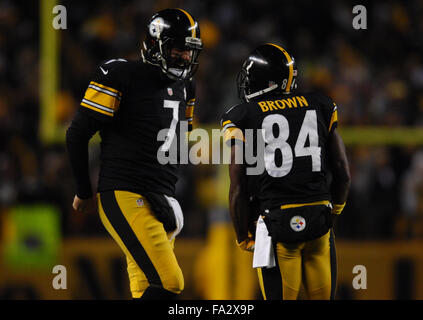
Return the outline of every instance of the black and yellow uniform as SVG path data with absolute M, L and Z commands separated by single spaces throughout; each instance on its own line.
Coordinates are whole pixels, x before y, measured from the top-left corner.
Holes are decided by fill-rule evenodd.
M 288 244 L 279 242 L 274 244 L 275 257 L 276 257 L 276 268 L 257 268 L 260 286 L 264 299 L 273 300 L 285 299 L 286 300 L 293 300 L 297 299 L 302 285 L 305 293 L 304 299 L 319 300 L 335 299 L 337 276 L 336 254 L 333 230 L 330 230 L 327 234 L 315 240 L 293 244 Z
M 92 195 L 88 172 L 87 142 L 95 132 L 100 131 L 101 141 L 101 166 L 98 185 L 98 204 L 101 220 L 108 231 L 126 254 L 131 291 L 134 298 L 140 297 L 148 286 L 160 287 L 174 293 L 180 293 L 184 285 L 183 277 L 173 251 L 173 243 L 170 242 L 162 224 L 155 216 L 145 195 L 151 192 L 171 197 L 175 196 L 175 185 L 177 181 L 178 164 L 159 164 L 157 157 L 158 151 L 166 141 L 158 141 L 158 132 L 163 129 L 169 129 L 168 138 L 179 144 L 179 132 L 180 120 L 187 120 L 191 125 L 195 98 L 193 81 L 189 80 L 170 80 L 158 67 L 141 61 L 131 62 L 120 59 L 112 59 L 101 64 L 89 85 L 81 102 L 81 106 L 67 133 L 67 142 L 69 153 L 77 184 L 77 195 L 84 200 Z
M 254 129 L 254 140 L 257 129 L 263 129 L 266 133 L 265 141 L 268 146 L 264 159 L 265 169 L 263 173 L 254 179 L 258 189 L 256 190 L 262 209 L 269 209 L 285 203 L 298 203 L 330 200 L 330 192 L 326 177 L 327 171 L 327 164 L 325 160 L 325 143 L 331 133 L 337 127 L 337 108 L 330 98 L 318 93 L 312 94 L 291 94 L 272 97 L 267 100 L 244 103 L 231 108 L 222 118 L 221 125 L 224 130 L 225 140 L 232 139 L 245 139 L 244 129 Z M 241 135 L 237 134 L 238 128 L 242 131 Z
M 82 110 L 86 113 L 102 122 L 111 125 L 104 125 L 100 131 L 101 139 L 101 158 L 102 164 L 99 179 L 99 191 L 112 190 L 129 190 L 143 194 L 146 190 L 174 196 L 178 165 L 174 164 L 161 165 L 157 160 L 157 151 L 165 143 L 158 140 L 158 134 L 160 130 L 170 128 L 173 132 L 173 143 L 177 143 L 180 138 L 179 132 L 180 120 L 185 120 L 187 115 L 191 117 L 190 111 L 195 100 L 192 81 L 173 81 L 166 78 L 157 67 L 139 62 L 128 62 L 116 60 L 111 60 L 101 65 L 98 69 L 97 74 L 91 82 L 81 103 Z
M 183 227 L 183 214 L 178 202 L 174 197 L 178 171 L 178 152 L 179 140 L 185 138 L 185 129 L 180 130 L 182 120 L 186 120 L 186 129 L 190 131 L 195 100 L 193 77 L 198 67 L 199 57 L 202 47 L 199 24 L 189 13 L 182 9 L 165 9 L 153 14 L 146 26 L 146 33 L 141 52 L 141 61 L 131 62 L 121 59 L 112 59 L 101 64 L 89 85 L 81 102 L 81 106 L 67 132 L 67 146 L 77 186 L 74 204 L 78 210 L 83 210 L 87 202 L 82 200 L 90 198 L 92 193 L 88 169 L 88 142 L 94 133 L 99 131 L 101 138 L 101 164 L 98 186 L 98 206 L 101 220 L 108 231 L 127 256 L 131 292 L 134 298 L 151 299 L 164 299 L 173 298 L 183 290 L 184 283 L 182 274 L 173 251 L 173 240 Z
M 239 140 L 256 147 L 254 151 L 264 164 L 264 170 L 260 175 L 247 177 L 254 182 L 254 186 L 250 186 L 248 190 L 258 198 L 261 213 L 264 214 L 265 210 L 279 210 L 282 215 L 286 209 L 310 206 L 316 209 L 331 202 L 331 194 L 327 178 L 328 166 L 326 156 L 326 142 L 337 125 L 337 107 L 331 99 L 319 93 L 279 93 L 265 98 L 243 103 L 232 108 L 222 117 L 221 124 L 224 131 L 225 141 Z M 278 268 L 258 269 L 263 296 L 268 299 L 297 299 L 302 279 L 309 298 L 326 299 L 333 298 L 336 281 L 336 265 L 335 250 L 332 230 L 314 240 L 292 244 L 277 242 L 273 243 Z M 266 146 L 262 155 L 257 153 L 256 133 L 261 131 Z M 248 141 L 247 129 L 253 129 L 252 141 Z
M 179 294 L 184 289 L 184 282 L 183 275 L 173 251 L 174 239 L 169 241 L 171 233 L 166 233 L 161 222 L 157 220 L 149 203 L 144 196 L 133 192 L 118 190 L 103 191 L 97 195 L 99 212 L 101 220 L 106 229 L 126 255 L 127 267 L 130 283 L 130 288 L 133 298 L 140 298 L 149 286 L 163 288 L 168 291 Z

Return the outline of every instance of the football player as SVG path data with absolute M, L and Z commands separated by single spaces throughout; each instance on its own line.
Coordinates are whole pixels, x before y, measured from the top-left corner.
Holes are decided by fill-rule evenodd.
M 157 12 L 148 22 L 145 39 L 141 53 L 142 59 L 138 61 L 127 61 L 123 59 L 113 59 L 100 64 L 86 91 L 76 115 L 67 131 L 67 147 L 76 183 L 76 193 L 73 204 L 75 210 L 86 211 L 93 195 L 88 170 L 88 141 L 99 130 L 101 138 L 101 166 L 99 175 L 97 201 L 101 222 L 126 255 L 132 298 L 151 299 L 168 299 L 176 297 L 184 289 L 184 279 L 173 250 L 173 239 L 182 227 L 183 219 L 178 202 L 174 199 L 178 168 L 176 164 L 159 164 L 158 153 L 167 152 L 172 145 L 178 145 L 180 121 L 185 119 L 191 127 L 195 98 L 195 89 L 193 77 L 198 67 L 198 60 L 202 45 L 198 23 L 187 11 L 180 9 L 168 9 Z M 158 141 L 158 132 L 167 128 L 166 141 Z
M 297 299 L 302 285 L 308 299 L 334 299 L 336 283 L 336 261 L 333 228 L 334 218 L 340 214 L 346 202 L 350 184 L 349 168 L 343 141 L 337 131 L 338 113 L 336 104 L 328 97 L 318 92 L 304 93 L 296 91 L 297 68 L 294 57 L 278 44 L 268 43 L 256 48 L 244 62 L 237 79 L 239 95 L 244 102 L 231 108 L 222 118 L 221 123 L 226 142 L 231 143 L 230 186 L 229 196 L 230 211 L 237 237 L 237 243 L 242 249 L 252 251 L 257 247 L 249 227 L 251 218 L 256 212 L 250 212 L 249 194 L 254 193 L 258 201 L 260 214 L 271 237 L 276 267 L 258 267 L 259 280 L 264 299 Z M 248 145 L 255 145 L 254 149 L 264 166 L 263 172 L 254 176 L 247 176 L 248 165 L 235 163 L 237 152 Z M 253 129 L 254 141 L 248 141 L 247 129 Z M 260 141 L 265 144 L 261 150 L 257 146 Z M 250 181 L 254 181 L 253 189 Z

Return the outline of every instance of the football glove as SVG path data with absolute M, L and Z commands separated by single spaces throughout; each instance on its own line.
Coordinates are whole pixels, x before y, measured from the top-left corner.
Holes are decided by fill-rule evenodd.
M 246 239 L 240 242 L 240 244 L 237 240 L 237 244 L 239 248 L 246 251 L 253 252 L 255 247 L 255 241 L 251 238 L 250 237 Z

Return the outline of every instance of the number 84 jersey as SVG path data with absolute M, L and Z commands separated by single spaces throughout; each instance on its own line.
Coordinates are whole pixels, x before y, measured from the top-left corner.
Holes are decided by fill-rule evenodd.
M 175 142 L 179 145 L 178 139 L 183 138 L 178 135 L 181 120 L 187 121 L 188 131 L 192 124 L 192 119 L 195 100 L 195 92 L 193 81 L 172 81 L 158 67 L 139 61 L 127 61 L 123 59 L 112 59 L 101 64 L 97 69 L 89 85 L 81 102 L 81 111 L 89 115 L 90 119 L 99 123 L 101 142 L 101 164 L 98 187 L 99 192 L 110 190 L 126 190 L 142 194 L 146 192 L 154 192 L 174 196 L 178 164 L 160 164 L 157 155 L 160 147 L 168 147 Z M 158 139 L 158 133 L 164 129 L 168 131 L 165 141 Z
M 320 93 L 313 93 L 305 94 L 298 93 L 276 96 L 237 105 L 228 110 L 222 117 L 221 122 L 225 142 L 230 143 L 236 140 L 245 141 L 245 149 L 252 146 L 253 154 L 257 156 L 257 162 L 246 161 L 250 167 L 262 162 L 264 168 L 260 171 L 247 171 L 248 178 L 249 192 L 259 198 L 261 209 L 272 208 L 287 204 L 307 203 L 326 200 L 330 200 L 330 194 L 327 170 L 326 146 L 328 139 L 335 129 L 338 121 L 337 106 L 330 98 Z M 248 129 L 252 130 L 252 135 L 246 134 Z

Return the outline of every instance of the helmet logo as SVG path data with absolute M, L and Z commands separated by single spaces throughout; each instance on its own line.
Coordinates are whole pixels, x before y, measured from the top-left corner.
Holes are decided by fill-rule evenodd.
M 149 28 L 149 32 L 152 37 L 159 38 L 159 37 L 165 26 L 165 23 L 162 17 L 157 17 L 150 23 Z

